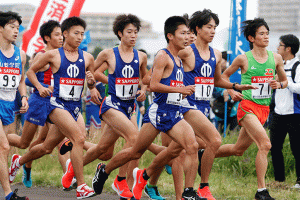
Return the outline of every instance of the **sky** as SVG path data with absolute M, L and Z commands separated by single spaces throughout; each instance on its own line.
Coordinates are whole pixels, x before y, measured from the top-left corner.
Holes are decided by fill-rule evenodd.
M 230 8 L 231 0 L 163 0 L 151 0 L 147 1 L 143 0 L 132 0 L 128 1 L 122 0 L 85 0 L 83 7 L 81 12 L 90 12 L 123 13 L 131 13 L 136 15 L 143 20 L 147 21 L 152 23 L 153 30 L 157 32 L 163 32 L 164 21 L 169 17 L 173 15 L 182 15 L 186 13 L 190 15 L 196 11 L 201 10 L 205 8 L 210 9 L 215 13 L 217 13 L 220 19 L 220 23 L 217 31 L 225 28 L 229 26 L 230 14 Z M 247 19 L 252 19 L 257 16 L 257 0 L 248 0 L 247 11 Z M 10 0 L 4 3 L 29 3 L 35 6 L 39 6 L 41 0 Z M 3 0 L 0 4 L 4 4 Z

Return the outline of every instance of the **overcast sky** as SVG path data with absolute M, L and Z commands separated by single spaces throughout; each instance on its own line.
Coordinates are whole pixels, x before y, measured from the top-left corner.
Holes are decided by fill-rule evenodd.
M 220 19 L 220 23 L 217 31 L 229 26 L 230 12 L 230 8 L 231 0 L 163 0 L 132 0 L 128 1 L 122 0 L 86 0 L 81 12 L 91 12 L 124 13 L 131 13 L 136 15 L 143 20 L 151 22 L 153 26 L 154 31 L 163 32 L 163 28 L 164 22 L 169 16 L 176 15 L 182 15 L 187 12 L 190 15 L 196 11 L 201 10 L 205 8 L 210 9 L 215 13 L 217 13 Z M 248 0 L 247 13 L 247 19 L 252 19 L 257 16 L 257 0 Z M 11 0 L 4 2 L 7 3 L 29 3 L 38 7 L 41 1 L 42 0 Z M 2 0 L 0 4 L 4 3 Z

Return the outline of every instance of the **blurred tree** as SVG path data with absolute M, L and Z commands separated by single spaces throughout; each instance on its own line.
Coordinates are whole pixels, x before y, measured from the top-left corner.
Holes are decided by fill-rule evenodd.
M 94 58 L 95 59 L 96 59 L 98 55 L 103 49 L 100 47 L 96 47 L 93 52 L 92 54 Z

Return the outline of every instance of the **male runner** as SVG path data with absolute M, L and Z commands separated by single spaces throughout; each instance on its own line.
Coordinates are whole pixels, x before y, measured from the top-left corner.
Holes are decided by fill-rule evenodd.
M 267 156 L 271 146 L 270 140 L 263 126 L 269 115 L 269 105 L 271 101 L 272 89 L 279 89 L 286 88 L 288 83 L 284 70 L 283 60 L 281 56 L 266 49 L 269 43 L 269 27 L 263 18 L 257 18 L 253 20 L 248 20 L 244 22 L 243 31 L 244 35 L 250 44 L 251 50 L 242 55 L 240 55 L 234 60 L 232 64 L 222 75 L 222 77 L 228 80 L 231 75 L 240 68 L 241 70 L 241 84 L 250 84 L 259 88 L 255 90 L 242 91 L 242 94 L 233 90 L 228 91 L 231 96 L 234 100 L 242 100 L 239 105 L 238 109 L 237 118 L 239 123 L 242 127 L 236 144 L 230 144 L 222 145 L 217 152 L 216 157 L 225 157 L 234 155 L 241 156 L 254 141 L 257 146 L 258 150 L 255 163 L 257 176 L 258 189 L 255 195 L 255 200 L 273 200 L 266 188 L 265 177 L 268 163 Z M 276 69 L 279 81 L 274 80 L 275 74 Z
M 25 122 L 23 128 L 22 135 L 12 134 L 8 135 L 8 140 L 10 145 L 17 147 L 21 149 L 26 149 L 30 144 L 37 130 L 38 126 L 43 126 L 46 124 L 47 116 L 47 110 L 50 103 L 50 96 L 44 98 L 39 95 L 39 92 L 36 88 L 33 93 L 30 97 L 28 102 L 29 104 L 29 109 L 25 116 Z M 36 54 L 32 62 L 38 59 L 41 55 L 47 51 L 61 47 L 62 47 L 63 43 L 63 38 L 59 22 L 53 20 L 49 20 L 40 27 L 40 35 L 46 45 L 45 49 L 40 52 Z M 53 91 L 53 86 L 51 86 L 51 80 L 52 72 L 50 67 L 48 64 L 38 71 L 36 75 L 39 81 L 44 87 L 49 88 Z M 23 174 L 24 172 L 23 181 L 24 185 L 29 188 L 32 186 L 31 173 L 31 162 L 25 164 L 23 167 Z M 32 87 L 33 86 L 28 79 L 25 80 L 26 84 Z M 37 144 L 37 141 L 34 142 Z
M 43 97 L 49 96 L 51 91 L 40 84 L 36 77 L 35 73 L 49 63 L 54 77 L 54 91 L 50 101 L 51 104 L 48 109 L 50 119 L 56 126 L 51 126 L 45 142 L 34 147 L 22 157 L 17 155 L 13 155 L 13 161 L 10 170 L 10 175 L 14 177 L 19 167 L 27 162 L 38 158 L 46 154 L 51 153 L 57 144 L 63 140 L 66 135 L 73 144 L 73 148 L 71 152 L 71 158 L 74 168 L 74 170 L 78 185 L 77 190 L 77 198 L 81 199 L 93 196 L 95 192 L 84 183 L 82 158 L 83 154 L 83 146 L 86 135 L 83 118 L 80 112 L 81 104 L 81 94 L 83 89 L 85 77 L 87 77 L 88 88 L 92 89 L 96 83 L 93 76 L 94 60 L 92 55 L 79 49 L 78 48 L 83 38 L 84 32 L 86 25 L 85 21 L 77 17 L 71 17 L 63 21 L 61 27 L 64 38 L 64 43 L 63 47 L 58 49 L 49 51 L 43 54 L 32 66 L 27 73 L 29 79 L 38 90 L 40 95 Z
M 22 22 L 21 17 L 15 12 L 0 12 L 0 108 L 1 106 L 0 113 L 0 180 L 5 196 L 5 200 L 28 200 L 28 197 L 21 197 L 17 196 L 16 191 L 12 192 L 9 181 L 9 177 L 7 173 L 8 169 L 7 162 L 8 164 L 9 145 L 6 134 L 9 129 L 9 125 L 13 123 L 15 118 L 14 113 L 16 91 L 19 90 L 21 96 L 22 106 L 19 113 L 23 113 L 27 112 L 28 106 L 24 73 L 24 66 L 26 62 L 26 57 L 25 52 L 21 50 L 13 44 L 16 40 L 19 32 L 19 27 Z
M 108 93 L 110 95 L 103 100 L 100 111 L 100 118 L 102 118 L 106 124 L 104 127 L 102 136 L 98 144 L 88 150 L 84 157 L 84 165 L 85 165 L 91 162 L 107 151 L 116 141 L 120 136 L 124 138 L 126 142 L 123 148 L 127 148 L 133 145 L 138 133 L 138 128 L 130 120 L 133 111 L 135 107 L 134 104 L 135 98 L 139 101 L 144 101 L 146 96 L 145 95 L 146 86 L 142 86 L 141 90 L 138 90 L 139 78 L 143 78 L 146 73 L 147 57 L 145 53 L 135 50 L 134 48 L 139 30 L 141 26 L 140 21 L 135 15 L 130 14 L 126 15 L 124 14 L 116 17 L 113 28 L 114 32 L 121 42 L 119 46 L 100 52 L 95 62 L 95 70 L 106 63 L 108 70 L 108 77 L 103 74 L 104 73 L 99 74 L 100 81 L 104 83 L 108 83 L 109 90 Z M 127 198 L 131 198 L 133 195 L 128 186 L 126 181 L 126 177 L 127 166 L 123 166 L 120 170 L 118 175 L 111 187 L 117 192 L 120 197 Z M 61 179 L 64 187 L 69 185 L 74 175 L 75 174 L 71 173 Z M 132 169 L 138 166 L 138 161 L 132 161 L 130 168 Z M 127 175 L 130 179 L 132 175 L 131 173 Z M 133 185 L 133 179 L 130 184 Z M 137 99 L 135 95 L 139 95 Z
M 186 180 L 186 188 L 183 194 L 183 199 L 199 198 L 193 188 L 195 178 L 197 169 L 197 150 L 198 146 L 195 139 L 194 133 L 192 129 L 183 118 L 180 109 L 182 95 L 191 95 L 194 91 L 194 86 L 183 86 L 183 79 L 184 71 L 180 60 L 177 55 L 180 50 L 184 49 L 188 41 L 186 21 L 183 17 L 178 16 L 174 16 L 167 19 L 165 23 L 165 36 L 168 43 L 167 49 L 159 50 L 154 62 L 152 77 L 150 83 L 150 89 L 155 92 L 155 97 L 154 102 L 149 108 L 144 118 L 144 123 L 133 147 L 125 149 L 115 155 L 106 167 L 104 164 L 98 164 L 96 173 L 93 182 L 93 187 L 97 193 L 101 193 L 105 182 L 109 175 L 113 170 L 134 159 L 139 159 L 151 144 L 160 131 L 166 132 L 171 138 L 176 140 L 179 144 L 172 144 L 166 149 L 157 155 L 151 165 L 145 170 L 140 170 L 137 168 L 133 171 L 134 179 L 133 194 L 136 199 L 140 199 L 142 195 L 142 191 L 146 184 L 148 179 L 154 174 L 156 170 L 163 168 L 168 162 L 179 154 L 181 146 L 186 150 L 191 170 L 187 173 Z

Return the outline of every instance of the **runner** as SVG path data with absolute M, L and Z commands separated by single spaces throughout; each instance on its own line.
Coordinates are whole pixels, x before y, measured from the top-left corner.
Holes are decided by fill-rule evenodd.
M 98 164 L 96 173 L 93 181 L 93 185 L 95 192 L 101 194 L 105 182 L 111 172 L 115 169 L 132 160 L 140 158 L 153 141 L 160 131 L 166 132 L 172 138 L 179 142 L 180 145 L 177 144 L 171 145 L 156 156 L 150 167 L 144 170 L 135 169 L 133 173 L 135 182 L 133 188 L 133 194 L 136 199 L 140 199 L 142 195 L 142 191 L 146 184 L 148 179 L 154 174 L 156 170 L 163 168 L 168 162 L 180 153 L 177 149 L 181 149 L 181 145 L 186 149 L 189 160 L 190 169 L 186 177 L 186 188 L 182 196 L 183 199 L 199 198 L 193 188 L 195 178 L 197 169 L 197 145 L 193 131 L 183 118 L 180 112 L 180 107 L 182 95 L 191 95 L 194 91 L 194 86 L 183 87 L 183 75 L 184 73 L 181 62 L 177 55 L 180 50 L 184 49 L 188 41 L 186 21 L 183 17 L 174 16 L 167 19 L 165 23 L 165 36 L 168 43 L 167 49 L 159 51 L 154 61 L 153 72 L 150 84 L 150 89 L 155 92 L 155 97 L 154 102 L 149 108 L 145 116 L 143 126 L 133 147 L 125 149 L 115 155 L 106 167 L 104 164 Z
M 4 12 L 0 11 L 0 107 L 1 105 L 0 114 L 0 180 L 5 196 L 5 200 L 28 200 L 28 197 L 19 197 L 16 190 L 12 192 L 9 181 L 9 177 L 7 173 L 8 169 L 7 162 L 8 164 L 9 145 L 6 134 L 9 129 L 9 125 L 13 123 L 15 117 L 14 112 L 15 102 L 14 104 L 17 88 L 19 91 L 21 96 L 22 106 L 20 109 L 20 113 L 26 113 L 28 109 L 28 105 L 26 93 L 26 88 L 24 74 L 24 66 L 26 62 L 26 54 L 13 44 L 16 40 L 19 32 L 19 28 L 22 22 L 21 17 L 16 12 Z
M 260 18 L 255 18 L 257 19 L 244 21 L 243 32 L 244 35 L 249 42 L 251 50 L 242 55 L 240 55 L 234 60 L 232 64 L 222 75 L 222 77 L 228 80 L 231 75 L 240 68 L 241 70 L 241 84 L 250 84 L 259 88 L 255 90 L 242 91 L 242 94 L 233 90 L 228 91 L 231 97 L 235 100 L 242 100 L 239 105 L 237 114 L 238 122 L 242 127 L 236 144 L 230 144 L 222 145 L 217 152 L 216 157 L 225 157 L 234 155 L 241 156 L 254 141 L 257 146 L 258 150 L 255 163 L 257 176 L 258 189 L 255 195 L 255 200 L 273 200 L 266 188 L 265 177 L 268 163 L 267 156 L 271 146 L 270 140 L 263 126 L 269 115 L 269 105 L 271 101 L 272 89 L 279 89 L 286 88 L 288 83 L 284 70 L 283 60 L 281 56 L 266 49 L 269 43 L 269 28 L 264 19 Z M 274 80 L 275 74 L 276 69 L 279 81 Z
M 81 106 L 81 94 L 83 89 L 85 77 L 87 77 L 88 88 L 92 89 L 95 85 L 95 81 L 93 76 L 94 60 L 92 55 L 79 49 L 78 48 L 83 38 L 84 32 L 86 25 L 85 21 L 77 17 L 71 17 L 63 21 L 61 27 L 64 38 L 64 43 L 63 47 L 56 50 L 47 51 L 34 63 L 27 73 L 29 79 L 39 92 L 42 97 L 50 96 L 51 90 L 42 86 L 37 79 L 35 73 L 49 63 L 53 72 L 54 80 L 54 91 L 50 101 L 51 104 L 48 109 L 49 118 L 56 126 L 51 126 L 45 142 L 34 147 L 22 157 L 18 155 L 13 155 L 10 171 L 11 180 L 13 180 L 18 170 L 23 164 L 47 154 L 51 153 L 54 148 L 67 136 L 73 144 L 73 149 L 71 152 L 71 159 L 74 166 L 74 170 L 78 184 L 77 191 L 77 198 L 81 199 L 94 196 L 95 192 L 84 183 L 82 158 L 83 154 L 83 146 L 86 135 L 84 121 L 80 112 Z
M 47 118 L 47 110 L 50 103 L 50 96 L 44 98 L 39 95 L 39 91 L 35 89 L 33 94 L 29 97 L 29 109 L 25 117 L 25 121 L 22 133 L 22 135 L 12 134 L 8 135 L 8 140 L 10 145 L 17 147 L 21 149 L 25 149 L 29 146 L 32 141 L 35 134 L 37 132 L 38 126 L 45 126 Z M 47 51 L 61 47 L 63 43 L 63 39 L 61 30 L 59 22 L 53 20 L 49 20 L 40 27 L 40 33 L 41 37 L 46 45 L 45 49 L 38 53 L 33 56 L 33 62 L 38 59 L 41 55 Z M 47 65 L 37 72 L 36 77 L 37 75 L 38 80 L 44 87 L 48 88 L 53 92 L 53 86 L 51 86 L 51 80 L 52 72 L 50 67 L 47 63 Z M 32 161 L 25 164 L 27 165 L 23 165 L 23 182 L 25 186 L 29 188 L 32 186 L 31 173 L 31 167 Z M 50 124 L 47 124 L 46 127 L 41 130 L 38 138 L 30 148 L 38 144 L 43 142 L 41 138 L 45 139 L 47 133 L 49 129 Z M 27 78 L 25 82 L 29 87 L 34 87 Z M 64 159 L 64 164 L 66 161 Z

